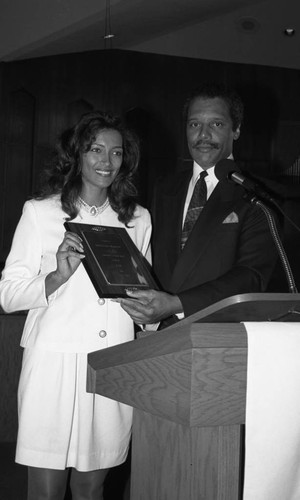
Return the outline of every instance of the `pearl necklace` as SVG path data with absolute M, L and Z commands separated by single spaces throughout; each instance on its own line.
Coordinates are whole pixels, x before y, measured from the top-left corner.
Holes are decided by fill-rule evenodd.
M 82 206 L 84 210 L 92 216 L 95 217 L 99 215 L 108 207 L 109 203 L 109 199 L 107 197 L 103 204 L 99 206 L 94 206 L 96 205 L 91 206 L 87 203 L 80 197 L 79 196 L 79 201 Z

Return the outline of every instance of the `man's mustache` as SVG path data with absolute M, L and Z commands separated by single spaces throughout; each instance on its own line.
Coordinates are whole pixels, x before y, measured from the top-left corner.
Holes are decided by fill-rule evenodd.
M 196 141 L 193 145 L 192 143 L 192 148 L 205 147 L 209 146 L 209 147 L 217 149 L 219 148 L 218 144 L 210 142 L 204 141 Z

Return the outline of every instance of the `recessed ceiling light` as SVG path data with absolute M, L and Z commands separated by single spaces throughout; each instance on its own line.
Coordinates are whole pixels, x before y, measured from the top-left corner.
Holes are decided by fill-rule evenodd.
M 248 34 L 256 33 L 260 28 L 260 24 L 257 19 L 256 19 L 252 17 L 244 17 L 237 19 L 236 23 L 237 27 L 238 30 L 244 33 L 250 33 Z
M 293 28 L 288 28 L 284 29 L 284 34 L 287 36 L 291 37 L 295 35 L 295 29 Z

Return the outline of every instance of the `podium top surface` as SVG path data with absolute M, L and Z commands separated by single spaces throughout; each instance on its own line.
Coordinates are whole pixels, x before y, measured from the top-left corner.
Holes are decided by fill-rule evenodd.
M 291 322 L 300 321 L 300 293 L 253 293 L 245 294 L 235 295 L 222 300 L 182 320 L 184 322 L 193 323 L 228 323 L 254 321 L 274 321 Z

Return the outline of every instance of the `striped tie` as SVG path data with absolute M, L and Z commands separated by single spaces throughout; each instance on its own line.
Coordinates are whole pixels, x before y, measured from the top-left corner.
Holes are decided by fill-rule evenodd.
M 207 199 L 207 188 L 205 178 L 208 175 L 206 171 L 202 171 L 199 178 L 196 183 L 189 205 L 183 227 L 181 239 L 181 249 L 183 249 L 196 221 Z

